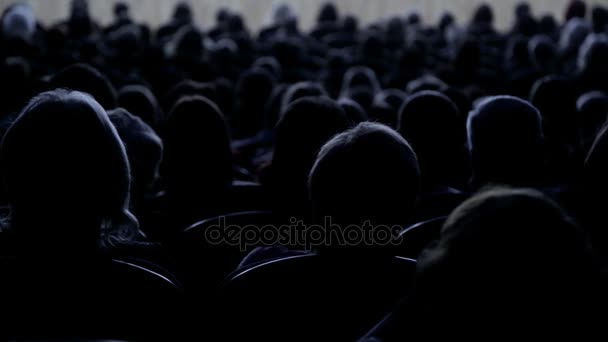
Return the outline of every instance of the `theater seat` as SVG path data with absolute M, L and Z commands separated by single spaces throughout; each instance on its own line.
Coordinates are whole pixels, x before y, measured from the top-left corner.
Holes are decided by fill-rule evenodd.
M 2 292 L 3 310 L 9 313 L 2 332 L 17 340 L 51 340 L 114 339 L 131 341 L 144 341 L 159 338 L 177 338 L 182 332 L 183 290 L 167 276 L 131 262 L 105 259 L 92 262 L 78 263 L 76 256 L 71 262 L 56 260 L 14 260 L 10 263 L 6 261 L 0 264 L 4 278 L 3 288 L 7 287 L 11 292 Z
M 189 294 L 197 298 L 215 288 L 231 272 L 236 268 L 249 251 L 260 245 L 254 244 L 247 246 L 241 246 L 241 237 L 236 235 L 228 242 L 225 229 L 230 228 L 239 234 L 244 227 L 260 228 L 273 223 L 274 217 L 271 212 L 259 211 L 250 211 L 248 212 L 238 212 L 203 220 L 185 229 L 182 233 L 173 249 L 185 271 L 185 287 L 190 289 Z
M 228 277 L 220 291 L 218 307 L 220 321 L 217 327 L 227 335 L 225 340 L 242 340 L 287 341 L 352 341 L 361 336 L 378 322 L 402 297 L 407 295 L 414 276 L 416 265 L 414 260 L 399 257 L 365 258 L 330 257 L 319 255 L 306 255 L 289 257 L 261 264 L 244 270 L 240 270 Z
M 421 252 L 432 242 L 439 239 L 441 229 L 446 220 L 447 217 L 439 217 L 412 225 L 401 232 L 399 236 L 400 240 L 400 246 L 397 250 L 398 255 L 409 258 L 417 259 Z

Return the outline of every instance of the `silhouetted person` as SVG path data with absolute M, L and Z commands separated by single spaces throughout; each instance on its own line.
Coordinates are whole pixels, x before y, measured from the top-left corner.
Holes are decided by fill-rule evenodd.
M 275 80 L 269 72 L 261 69 L 245 71 L 241 76 L 236 86 L 236 111 L 231 123 L 233 125 L 236 138 L 246 138 L 251 137 L 258 133 L 262 128 L 266 106 L 268 101 L 271 96 L 275 86 Z
M 540 182 L 541 171 L 543 163 L 543 144 L 544 138 L 539 111 L 529 103 L 517 98 L 506 96 L 488 98 L 480 102 L 470 114 L 467 123 L 468 145 L 470 150 L 473 176 L 472 185 L 478 187 L 487 184 L 503 184 L 521 186 L 534 186 Z
M 448 186 L 461 188 L 466 184 L 468 175 L 467 169 L 466 135 L 465 123 L 456 106 L 449 98 L 440 93 L 432 91 L 422 91 L 410 96 L 400 110 L 398 129 L 404 138 L 409 142 L 416 153 L 419 161 L 424 185 L 429 188 L 436 186 Z
M 585 2 L 580 0 L 572 0 L 568 6 L 567 6 L 565 14 L 565 21 L 568 21 L 573 18 L 579 18 L 583 19 L 586 17 L 587 13 L 587 6 Z
M 292 217 L 305 218 L 309 216 L 310 208 L 308 197 L 307 183 L 308 175 L 318 152 L 323 145 L 335 135 L 347 129 L 349 125 L 349 121 L 341 107 L 332 100 L 322 97 L 315 98 L 307 97 L 296 101 L 289 106 L 277 124 L 275 135 L 274 153 L 265 184 L 270 190 L 273 200 L 273 205 L 278 215 L 288 218 Z
M 403 225 L 413 213 L 419 190 L 420 173 L 416 155 L 407 142 L 396 132 L 384 125 L 372 123 L 363 123 L 335 137 L 322 148 L 310 173 L 309 188 L 314 214 L 317 221 L 322 223 L 329 219 L 335 224 L 341 225 L 343 231 L 349 224 L 365 228 L 364 223 L 372 226 L 383 225 Z M 351 246 L 354 250 L 365 251 L 379 246 L 366 246 L 362 244 L 341 246 L 335 240 L 333 245 L 318 248 L 334 248 L 347 251 Z
M 579 129 L 583 151 L 589 151 L 599 132 L 608 119 L 608 94 L 598 91 L 594 91 L 583 94 L 577 99 L 577 112 L 580 118 L 580 124 Z
M 157 126 L 163 119 L 158 101 L 154 94 L 147 87 L 139 85 L 132 85 L 121 88 L 118 94 L 118 105 L 123 108 L 127 109 L 130 113 L 138 117 L 153 128 Z
M 485 191 L 467 201 L 450 215 L 442 229 L 439 241 L 431 245 L 419 258 L 417 279 L 414 292 L 399 309 L 386 319 L 372 335 L 386 342 L 402 340 L 408 336 L 412 338 L 470 338 L 475 340 L 486 337 L 489 332 L 501 331 L 505 336 L 538 335 L 556 337 L 564 333 L 574 333 L 578 336 L 593 336 L 599 326 L 593 325 L 597 312 L 594 308 L 599 289 L 595 283 L 595 272 L 584 234 L 557 204 L 535 190 L 498 188 Z
M 161 175 L 167 191 L 167 204 L 174 220 L 173 227 L 167 227 L 175 229 L 200 219 L 222 213 L 225 209 L 227 195 L 230 190 L 234 178 L 232 156 L 230 145 L 230 138 L 224 117 L 215 104 L 205 98 L 198 96 L 181 98 L 170 112 L 164 132 L 163 139 L 165 146 Z
M 131 205 L 137 212 L 139 206 L 153 195 L 153 188 L 159 177 L 159 171 L 162 155 L 163 145 L 160 138 L 148 124 L 124 109 L 120 108 L 108 113 L 110 119 L 117 131 L 126 148 L 129 161 L 131 168 Z
M 75 64 L 64 69 L 49 78 L 47 82 L 47 88 L 50 89 L 62 88 L 84 92 L 93 96 L 107 111 L 115 108 L 117 104 L 116 91 L 108 79 L 96 69 L 86 64 Z
M 608 256 L 608 236 L 605 201 L 601 200 L 605 195 L 608 190 L 608 181 L 606 175 L 608 171 L 608 125 L 604 124 L 598 134 L 596 139 L 593 144 L 585 161 L 585 168 L 583 181 L 584 187 L 584 220 L 585 226 L 591 234 L 592 242 L 595 249 L 604 257 Z

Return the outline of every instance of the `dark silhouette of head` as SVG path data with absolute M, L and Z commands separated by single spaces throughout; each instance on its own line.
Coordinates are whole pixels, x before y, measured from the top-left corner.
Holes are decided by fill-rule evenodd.
M 291 85 L 287 89 L 282 99 L 281 109 L 281 113 L 284 113 L 290 105 L 299 99 L 307 97 L 316 97 L 327 96 L 327 95 L 322 85 L 313 82 L 303 81 Z
M 140 118 L 148 125 L 154 127 L 161 122 L 162 118 L 161 117 L 160 107 L 156 97 L 149 88 L 141 85 L 130 85 L 122 88 L 118 94 L 118 105 L 126 110 L 130 113 Z
M 467 122 L 468 144 L 470 152 L 473 171 L 473 185 L 478 186 L 491 183 L 522 186 L 533 185 L 537 182 L 541 166 L 543 162 L 543 133 L 540 113 L 536 108 L 526 101 L 511 96 L 498 96 L 484 99 L 476 106 L 470 114 Z
M 348 69 L 343 78 L 341 93 L 340 97 L 350 97 L 352 90 L 359 87 L 363 87 L 369 89 L 372 93 L 372 97 L 381 90 L 381 87 L 376 74 L 373 70 L 367 67 L 359 66 Z
M 163 162 L 161 172 L 168 191 L 171 195 L 182 199 L 192 197 L 210 196 L 225 190 L 231 185 L 233 180 L 232 155 L 229 136 L 226 123 L 223 115 L 215 104 L 206 98 L 199 96 L 189 96 L 180 99 L 171 111 L 166 124 L 163 140 L 165 145 Z
M 542 78 L 535 83 L 532 88 L 530 98 L 530 102 L 540 111 L 542 118 L 543 129 L 547 139 L 556 142 L 564 142 L 569 144 L 573 144 L 577 143 L 576 126 L 576 92 L 574 83 L 565 77 L 551 75 Z
M 418 195 L 420 173 L 418 167 L 416 155 L 407 142 L 396 132 L 384 125 L 373 123 L 362 123 L 354 128 L 336 136 L 321 149 L 310 174 L 309 189 L 315 215 L 321 222 L 327 217 L 331 217 L 332 222 L 344 225 L 361 225 L 368 221 L 374 225 L 397 225 L 404 224 L 412 214 Z
M 38 95 L 26 106 L 6 134 L 2 143 L 2 154 L 6 188 L 8 193 L 13 227 L 23 238 L 24 248 L 33 247 L 27 252 L 42 253 L 52 250 L 54 255 L 76 251 L 85 253 L 95 251 L 100 247 L 128 241 L 137 234 L 137 221 L 128 211 L 130 182 L 129 165 L 124 146 L 102 107 L 91 97 L 83 93 L 55 90 Z
M 329 2 L 323 5 L 320 10 L 317 20 L 318 23 L 333 23 L 337 22 L 339 18 L 338 11 L 336 7 L 333 3 Z
M 239 137 L 247 137 L 255 135 L 262 128 L 266 106 L 273 92 L 276 82 L 274 77 L 267 71 L 259 68 L 257 69 L 250 69 L 242 74 L 236 86 L 236 116 L 232 122 L 237 132 Z
M 331 99 L 323 97 L 306 97 L 296 101 L 287 107 L 275 128 L 275 145 L 272 163 L 273 185 L 276 200 L 280 202 L 279 211 L 301 211 L 296 214 L 301 214 L 302 210 L 308 212 L 307 178 L 316 156 L 321 147 L 335 135 L 349 128 L 349 121 L 341 107 Z
M 215 102 L 217 96 L 214 84 L 197 82 L 192 80 L 183 80 L 175 85 L 162 97 L 161 106 L 165 113 L 169 113 L 175 105 L 182 97 L 191 96 L 201 96 Z
M 462 184 L 462 171 L 458 171 L 463 163 L 463 159 L 466 155 L 466 136 L 465 123 L 456 106 L 449 98 L 439 92 L 429 91 L 424 91 L 412 95 L 400 109 L 398 130 L 401 134 L 411 145 L 418 157 L 423 179 L 427 182 L 432 184 L 451 185 Z
M 84 64 L 76 64 L 66 68 L 51 76 L 48 82 L 48 89 L 56 89 L 61 88 L 84 92 L 89 94 L 107 110 L 116 109 L 117 101 L 116 91 L 110 82 L 107 77 L 91 66 Z
M 572 0 L 568 6 L 567 6 L 565 14 L 565 20 L 568 21 L 573 18 L 579 18 L 583 19 L 586 17 L 587 13 L 587 5 L 584 1 L 580 0 Z
M 592 22 L 593 32 L 598 33 L 606 33 L 608 29 L 608 8 L 597 5 L 597 6 L 593 7 L 591 14 L 592 18 Z
M 608 234 L 606 214 L 606 206 L 605 201 L 599 200 L 605 197 L 608 190 L 608 179 L 606 175 L 608 171 L 608 124 L 604 124 L 600 130 L 585 160 L 584 171 L 585 201 L 584 205 L 586 212 L 584 223 L 586 228 L 590 231 L 593 246 L 604 256 L 608 255 Z
M 580 128 L 584 151 L 588 151 L 595 140 L 599 131 L 607 121 L 608 117 L 608 94 L 598 91 L 593 91 L 584 94 L 579 97 L 577 101 L 577 112 L 581 123 Z
M 420 313 L 433 321 L 433 325 L 440 324 L 455 336 L 463 333 L 473 337 L 477 332 L 470 322 L 498 329 L 503 328 L 520 332 L 526 328 L 543 330 L 539 326 L 552 329 L 555 321 L 573 323 L 572 318 L 585 313 L 577 311 L 585 307 L 585 296 L 589 291 L 591 268 L 588 247 L 582 232 L 557 204 L 536 190 L 495 188 L 482 192 L 464 203 L 451 214 L 443 227 L 439 241 L 424 252 L 419 259 L 415 298 L 422 307 L 417 307 Z M 538 317 L 549 318 L 549 325 L 538 321 Z
M 545 35 L 536 35 L 528 42 L 528 50 L 532 64 L 536 70 L 550 72 L 556 69 L 557 59 L 557 47 L 554 41 L 549 37 Z
M 341 98 L 343 99 L 338 100 L 338 104 L 342 107 L 347 117 L 350 121 L 352 126 L 355 126 L 362 122 L 369 120 L 367 114 L 364 110 L 357 102 L 351 99 L 345 98 Z
M 159 171 L 163 148 L 162 142 L 160 138 L 151 127 L 138 117 L 134 115 L 122 108 L 118 108 L 108 113 L 109 117 L 125 146 L 130 165 L 131 177 L 131 195 L 133 202 L 138 202 L 144 199 L 145 196 L 159 177 Z
M 473 15 L 472 22 L 475 25 L 486 25 L 490 26 L 493 25 L 494 18 L 494 14 L 492 9 L 489 4 L 484 3 L 479 6 L 476 10 Z
M 596 83 L 603 84 L 606 77 L 608 77 L 608 67 L 605 62 L 608 58 L 608 34 L 592 34 L 587 37 L 579 49 L 578 58 L 578 70 L 581 75 L 588 80 L 593 79 L 597 80 L 593 85 Z M 608 90 L 608 87 L 604 86 L 604 90 Z

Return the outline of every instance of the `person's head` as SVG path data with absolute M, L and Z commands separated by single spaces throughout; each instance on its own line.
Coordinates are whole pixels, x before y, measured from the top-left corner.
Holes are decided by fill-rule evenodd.
M 260 68 L 246 70 L 241 76 L 236 86 L 236 116 L 233 121 L 233 125 L 238 132 L 238 136 L 251 136 L 256 134 L 263 126 L 266 106 L 271 96 L 277 81 L 270 72 Z
M 150 89 L 141 85 L 130 85 L 122 88 L 118 94 L 118 105 L 123 108 L 124 108 L 130 113 L 140 118 L 148 125 L 154 127 L 161 122 L 161 118 L 160 107 L 157 99 Z
M 108 79 L 96 69 L 89 65 L 85 64 L 75 64 L 66 68 L 51 76 L 47 85 L 47 89 L 58 89 L 60 88 L 84 92 L 89 94 L 94 97 L 97 102 L 103 106 L 106 110 L 110 110 L 116 108 L 117 102 L 116 90 Z
M 606 33 L 608 30 L 608 8 L 597 5 L 592 10 L 592 25 L 594 33 Z
M 338 104 L 342 107 L 347 117 L 350 121 L 352 126 L 355 126 L 362 122 L 368 121 L 368 116 L 364 109 L 355 101 L 351 99 L 347 98 L 343 98 L 338 100 Z
M 576 92 L 574 89 L 574 83 L 565 77 L 549 75 L 540 79 L 533 85 L 530 97 L 530 102 L 541 112 L 543 128 L 547 138 L 553 141 L 559 141 L 571 143 L 575 143 L 576 135 L 575 131 L 576 125 Z
M 318 15 L 317 22 L 321 24 L 326 23 L 335 23 L 339 19 L 337 7 L 333 4 L 334 3 L 328 2 L 321 7 Z
M 455 171 L 460 166 L 465 148 L 465 126 L 457 107 L 447 96 L 435 91 L 423 91 L 410 96 L 401 108 L 399 115 L 398 130 L 401 134 L 411 145 L 417 154 L 423 177 L 427 182 L 437 182 L 443 185 L 452 185 L 460 175 Z
M 185 2 L 181 2 L 176 5 L 176 6 L 174 10 L 173 18 L 174 20 L 179 22 L 180 23 L 187 24 L 192 22 L 193 18 L 192 10 L 189 4 Z
M 485 25 L 492 26 L 494 19 L 494 14 L 492 9 L 490 5 L 485 2 L 478 7 L 474 13 L 472 20 L 472 24 L 477 25 Z
M 356 66 L 348 69 L 343 78 L 341 93 L 341 97 L 349 97 L 352 90 L 358 87 L 363 87 L 368 88 L 372 92 L 372 96 L 376 96 L 374 95 L 381 90 L 380 83 L 375 72 L 371 69 L 367 67 L 361 66 Z
M 307 81 L 295 83 L 288 87 L 282 99 L 281 110 L 281 115 L 285 112 L 290 105 L 299 99 L 307 97 L 315 97 L 328 96 L 322 85 L 312 82 L 305 82 Z
M 56 90 L 39 94 L 26 106 L 6 134 L 2 142 L 2 155 L 6 188 L 11 209 L 12 225 L 25 238 L 24 242 L 42 248 L 49 247 L 60 252 L 77 249 L 90 251 L 102 245 L 109 245 L 132 239 L 137 233 L 137 221 L 129 212 L 130 170 L 125 148 L 104 109 L 91 97 L 85 93 Z
M 595 77 L 605 77 L 608 73 L 608 67 L 606 61 L 608 58 L 608 34 L 590 34 L 585 40 L 579 49 L 578 58 L 578 72 L 584 75 L 592 75 Z
M 522 189 L 494 188 L 481 192 L 458 207 L 448 218 L 441 231 L 439 241 L 428 248 L 418 259 L 418 277 L 414 296 L 419 300 L 425 312 L 437 322 L 453 324 L 459 329 L 475 329 L 470 325 L 458 326 L 466 321 L 519 329 L 521 323 L 527 322 L 536 328 L 538 315 L 547 319 L 548 314 L 557 319 L 564 314 L 572 316 L 580 313 L 572 310 L 572 305 L 583 305 L 582 294 L 589 290 L 588 277 L 591 271 L 588 247 L 584 234 L 556 203 L 536 190 Z M 502 313 L 517 311 L 516 316 L 506 322 L 502 320 Z M 467 315 L 461 315 L 464 307 Z
M 474 185 L 481 185 L 494 183 L 512 185 L 531 185 L 537 181 L 540 165 L 543 161 L 543 150 L 544 138 L 539 111 L 528 102 L 518 98 L 507 96 L 498 96 L 484 99 L 477 105 L 469 115 L 467 123 L 468 144 L 473 168 Z
M 131 193 L 134 200 L 141 200 L 158 178 L 163 146 L 162 141 L 152 128 L 138 117 L 130 113 L 121 107 L 108 113 L 110 120 L 116 129 L 125 146 L 131 169 Z
M 572 0 L 566 9 L 565 18 L 566 21 L 576 18 L 584 19 L 586 17 L 587 13 L 587 6 L 585 2 L 581 0 Z
M 384 125 L 373 123 L 362 123 L 357 126 L 336 136 L 322 148 L 310 173 L 309 182 L 309 189 L 315 217 L 322 222 L 327 217 L 331 217 L 332 222 L 344 225 L 361 225 L 368 221 L 373 225 L 400 225 L 406 223 L 412 214 L 418 195 L 420 173 L 416 155 L 407 142 L 396 132 Z
M 562 30 L 560 36 L 559 44 L 559 48 L 560 52 L 564 55 L 572 54 L 576 54 L 590 32 L 590 28 L 588 24 L 584 19 L 578 18 L 573 18 L 568 21 Z
M 347 129 L 350 123 L 343 109 L 334 101 L 325 97 L 306 97 L 296 101 L 287 107 L 275 128 L 275 142 L 272 166 L 276 186 L 281 200 L 285 203 L 296 203 L 300 204 L 307 201 L 307 180 L 308 174 L 314 162 L 317 153 L 323 145 L 335 135 Z M 300 210 L 309 208 L 297 208 Z
M 553 40 L 549 37 L 545 35 L 536 35 L 528 42 L 528 50 L 532 64 L 537 70 L 545 70 L 550 71 L 555 69 L 557 57 L 557 48 Z
M 583 94 L 577 99 L 577 110 L 581 123 L 580 127 L 584 150 L 588 151 L 595 140 L 597 135 L 600 130 L 608 120 L 608 95 L 600 91 L 594 91 Z
M 2 37 L 6 40 L 18 39 L 30 43 L 36 31 L 36 19 L 32 8 L 28 4 L 22 3 L 17 3 L 7 8 L 2 16 Z
M 190 80 L 184 80 L 174 85 L 162 98 L 161 105 L 165 113 L 169 113 L 175 105 L 182 97 L 191 96 L 201 96 L 215 102 L 217 97 L 215 85 L 211 83 L 202 83 Z
M 130 15 L 129 13 L 130 9 L 128 4 L 124 2 L 119 2 L 114 5 L 114 11 L 113 11 L 115 16 L 118 21 L 123 21 L 128 20 Z
M 88 0 L 72 0 L 71 5 L 71 17 L 75 19 L 78 18 L 84 18 L 89 16 L 89 11 Z
M 275 77 L 275 81 L 279 81 L 282 76 L 282 69 L 281 65 L 275 57 L 269 56 L 259 57 L 253 64 L 252 67 L 253 69 L 258 68 L 262 69 L 270 73 Z
M 532 15 L 530 4 L 522 1 L 517 4 L 516 5 L 514 9 L 515 15 L 517 19 L 523 18 Z
M 224 190 L 231 185 L 233 179 L 231 142 L 226 123 L 223 115 L 215 104 L 202 96 L 188 96 L 180 99 L 171 110 L 166 125 L 163 140 L 165 145 L 163 163 L 161 171 L 168 190 L 172 194 L 178 196 L 207 196 L 210 192 Z

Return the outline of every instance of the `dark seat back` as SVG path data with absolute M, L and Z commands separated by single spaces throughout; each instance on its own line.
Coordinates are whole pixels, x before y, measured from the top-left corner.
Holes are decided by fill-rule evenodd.
M 219 297 L 220 327 L 229 341 L 245 338 L 250 340 L 281 341 L 311 341 L 322 340 L 343 341 L 354 340 L 377 323 L 404 296 L 408 294 L 415 271 L 415 260 L 396 257 L 350 259 L 313 255 L 306 255 L 286 258 L 268 262 L 236 273 L 230 276 L 222 288 Z
M 409 258 L 417 259 L 421 252 L 432 242 L 439 239 L 442 227 L 448 217 L 439 217 L 418 223 L 411 226 L 402 231 L 399 236 L 400 240 L 400 245 L 397 250 L 398 255 Z

